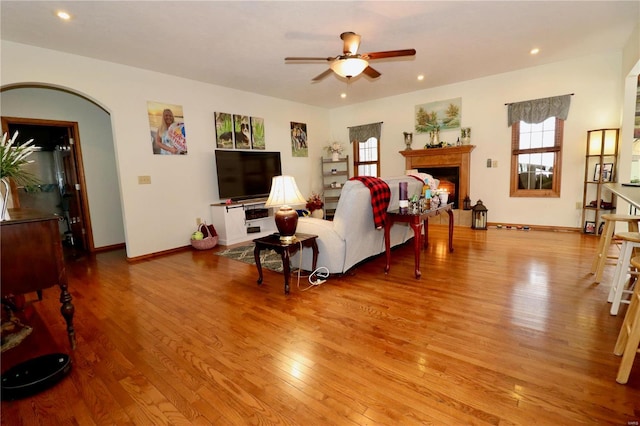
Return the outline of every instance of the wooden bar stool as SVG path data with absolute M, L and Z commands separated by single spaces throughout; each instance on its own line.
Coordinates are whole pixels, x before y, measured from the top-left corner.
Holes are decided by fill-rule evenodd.
M 596 275 L 595 276 L 594 282 L 599 283 L 601 282 L 602 276 L 607 259 L 617 259 L 617 256 L 612 256 L 608 255 L 611 243 L 616 240 L 614 238 L 616 223 L 619 222 L 627 222 L 627 230 L 630 232 L 639 232 L 638 223 L 640 220 L 640 216 L 631 215 L 609 214 L 603 214 L 601 217 L 604 222 L 603 230 L 599 240 L 598 248 L 591 267 L 591 273 Z
M 608 302 L 613 303 L 609 312 L 613 315 L 617 315 L 621 303 L 630 304 L 629 300 L 621 298 L 625 294 L 632 294 L 631 287 L 636 281 L 637 272 L 634 267 L 630 272 L 630 262 L 634 249 L 640 248 L 640 232 L 623 232 L 615 235 L 620 239 L 622 243 L 621 252 L 619 256 L 611 287 L 608 298 Z M 627 273 L 629 273 L 630 277 L 627 281 Z
M 616 379 L 618 383 L 623 384 L 627 383 L 636 354 L 640 351 L 638 350 L 640 342 L 640 286 L 636 285 L 632 295 L 632 299 L 620 331 L 614 350 L 614 354 L 622 357 Z M 633 268 L 640 270 L 640 257 L 634 257 L 630 262 Z

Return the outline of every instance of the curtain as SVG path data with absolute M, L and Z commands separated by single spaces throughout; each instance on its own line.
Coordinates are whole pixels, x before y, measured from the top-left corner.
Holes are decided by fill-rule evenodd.
M 381 130 L 381 126 L 382 122 L 378 122 L 359 126 L 349 127 L 349 137 L 350 143 L 357 142 L 366 142 L 369 138 L 374 137 L 380 142 Z
M 520 121 L 524 121 L 528 123 L 540 123 L 550 117 L 556 117 L 563 120 L 567 119 L 570 105 L 571 95 L 564 95 L 559 96 L 513 103 L 508 105 L 508 126 Z

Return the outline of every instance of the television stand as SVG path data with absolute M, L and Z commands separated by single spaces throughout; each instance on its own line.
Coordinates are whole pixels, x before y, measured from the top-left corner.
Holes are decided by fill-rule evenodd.
M 219 203 L 211 204 L 212 222 L 219 236 L 219 244 L 227 246 L 249 241 L 269 235 L 276 232 L 276 228 L 273 214 L 273 210 L 264 206 L 266 199 L 253 199 L 229 203 Z

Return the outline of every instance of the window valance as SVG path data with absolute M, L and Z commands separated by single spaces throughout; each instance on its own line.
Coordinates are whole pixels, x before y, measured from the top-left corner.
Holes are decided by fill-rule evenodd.
M 510 126 L 515 123 L 521 121 L 529 123 L 540 123 L 550 117 L 556 117 L 563 120 L 567 120 L 571 99 L 571 95 L 557 96 L 508 104 L 508 125 Z
M 382 122 L 378 122 L 359 126 L 349 127 L 349 139 L 351 143 L 356 142 L 364 142 L 371 138 L 371 137 L 375 137 L 379 142 L 381 135 L 381 126 Z

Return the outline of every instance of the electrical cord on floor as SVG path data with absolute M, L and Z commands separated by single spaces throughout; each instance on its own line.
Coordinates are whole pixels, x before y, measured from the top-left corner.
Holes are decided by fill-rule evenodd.
M 310 285 L 304 288 L 300 289 L 300 282 L 302 267 L 302 242 L 299 241 L 300 249 L 299 251 L 300 255 L 299 265 L 297 271 L 297 288 L 301 291 L 305 291 L 309 289 L 320 285 L 326 282 L 329 276 L 329 272 L 328 268 L 324 267 L 318 267 L 308 276 L 308 280 Z

